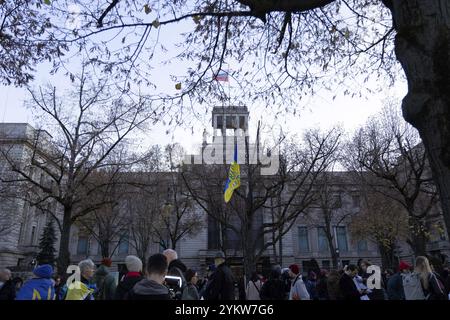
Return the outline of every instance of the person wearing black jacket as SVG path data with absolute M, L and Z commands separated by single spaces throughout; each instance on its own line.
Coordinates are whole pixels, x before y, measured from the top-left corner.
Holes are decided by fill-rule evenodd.
M 146 273 L 146 277 L 140 281 L 136 283 L 127 296 L 127 300 L 170 300 L 169 289 L 163 285 L 165 281 L 165 277 L 167 274 L 168 265 L 166 257 L 162 254 L 158 254 L 151 255 L 148 260 Z
M 125 262 L 128 271 L 119 283 L 116 289 L 114 300 L 125 300 L 127 295 L 134 286 L 137 283 L 143 279 L 142 273 L 142 261 L 136 256 L 131 255 L 126 257 Z
M 205 300 L 235 300 L 235 295 L 234 280 L 233 275 L 231 270 L 225 261 L 225 257 L 223 253 L 219 252 L 216 256 L 215 260 L 215 264 L 217 267 L 216 271 L 212 274 L 211 279 L 205 292 Z
M 11 271 L 8 269 L 0 269 L 0 300 L 14 300 L 16 296 L 16 289 L 15 284 L 11 279 Z
M 184 274 L 187 270 L 187 268 L 185 264 L 179 259 L 178 260 L 178 255 L 176 251 L 172 249 L 167 249 L 163 251 L 163 253 L 166 257 L 169 264 L 168 271 L 168 275 L 173 276 L 180 277 L 182 280 L 182 285 L 180 289 L 179 287 L 178 294 L 180 295 L 186 286 L 187 282 Z
M 261 289 L 260 296 L 261 300 L 285 300 L 287 296 L 285 288 L 285 282 L 280 279 L 281 274 L 281 270 L 279 268 L 275 268 L 270 272 L 269 280 L 264 283 Z
M 359 301 L 361 297 L 366 294 L 366 291 L 364 290 L 361 292 L 358 290 L 353 280 L 354 277 L 358 274 L 358 270 L 357 266 L 353 265 L 349 265 L 340 279 L 339 283 L 340 291 L 342 295 L 344 300 L 352 300 Z

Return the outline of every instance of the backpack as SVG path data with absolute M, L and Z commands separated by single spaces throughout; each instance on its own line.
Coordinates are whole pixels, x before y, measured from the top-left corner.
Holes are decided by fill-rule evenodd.
M 430 288 L 429 289 L 430 293 L 427 298 L 429 299 L 438 300 L 447 300 L 448 298 L 446 294 L 445 293 L 445 287 L 439 275 L 435 273 L 431 273 L 429 277 Z M 432 285 L 434 283 L 436 286 Z
M 402 282 L 405 296 L 405 300 L 424 300 L 426 299 L 422 286 L 420 279 L 420 275 L 417 273 L 413 272 L 413 273 L 404 274 L 400 275 L 402 276 Z

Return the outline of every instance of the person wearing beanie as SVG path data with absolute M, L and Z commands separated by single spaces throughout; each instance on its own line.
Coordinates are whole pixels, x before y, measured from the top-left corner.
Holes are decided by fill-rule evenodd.
M 134 286 L 137 283 L 143 279 L 142 270 L 143 265 L 141 260 L 137 256 L 130 255 L 125 258 L 125 263 L 128 271 L 124 277 L 122 278 L 117 287 L 114 299 L 117 300 L 126 300 L 128 295 L 130 291 Z
M 400 261 L 398 268 L 398 272 L 391 276 L 388 281 L 387 284 L 387 291 L 388 299 L 391 300 L 405 300 L 405 296 L 403 284 L 403 279 L 402 274 L 405 275 L 410 273 L 411 266 L 407 263 L 403 261 Z
M 301 276 L 300 270 L 297 264 L 293 264 L 289 266 L 289 275 L 292 280 L 291 287 L 289 295 L 289 300 L 310 300 L 310 296 L 302 279 L 302 274 Z
M 35 277 L 25 282 L 17 294 L 16 300 L 55 300 L 55 294 L 54 281 L 52 280 L 53 270 L 52 266 L 48 264 L 44 264 L 36 267 L 33 271 Z
M 95 283 L 98 290 L 95 294 L 95 300 L 110 300 L 114 299 L 115 295 L 116 287 L 116 281 L 114 277 L 109 272 L 108 268 L 112 266 L 112 262 L 110 258 L 104 258 L 100 266 L 95 273 L 94 279 L 94 283 Z

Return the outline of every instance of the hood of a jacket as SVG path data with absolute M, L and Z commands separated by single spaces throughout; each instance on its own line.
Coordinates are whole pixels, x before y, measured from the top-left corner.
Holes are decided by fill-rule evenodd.
M 152 280 L 147 279 L 143 279 L 137 283 L 136 284 L 133 288 L 134 293 L 138 295 L 164 295 L 169 293 L 169 292 L 168 288 Z
M 171 262 L 169 265 L 169 270 L 175 267 L 179 268 L 183 273 L 187 271 L 187 268 L 185 264 L 178 259 L 176 259 L 172 261 Z
M 96 271 L 95 274 L 98 276 L 105 276 L 109 273 L 108 269 L 105 265 L 101 265 Z

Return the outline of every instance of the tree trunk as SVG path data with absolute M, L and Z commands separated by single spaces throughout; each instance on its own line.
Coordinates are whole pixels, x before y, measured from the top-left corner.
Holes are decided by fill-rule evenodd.
M 426 248 L 427 238 L 425 234 L 426 231 L 422 221 L 420 219 L 416 219 L 412 217 L 410 217 L 409 222 L 411 239 L 409 243 L 413 251 L 415 256 L 425 256 L 426 254 Z
M 393 253 L 394 249 L 393 246 L 389 247 L 386 247 L 383 243 L 379 243 L 379 249 L 381 257 L 382 267 L 384 269 L 394 269 Z
M 67 269 L 70 263 L 70 253 L 69 249 L 70 237 L 70 232 L 72 223 L 71 219 L 71 215 L 72 207 L 65 207 L 64 210 L 62 229 L 61 236 L 57 263 L 58 269 L 58 275 L 65 275 Z
M 450 231 L 450 77 L 450 2 L 435 0 L 393 0 L 393 16 L 397 33 L 395 41 L 395 49 L 396 55 L 404 70 L 408 81 L 408 93 L 403 100 L 402 108 L 405 119 L 415 127 L 419 132 L 427 152 L 433 176 L 438 189 L 446 228 Z

